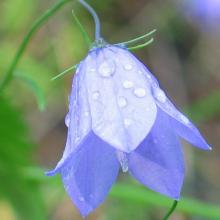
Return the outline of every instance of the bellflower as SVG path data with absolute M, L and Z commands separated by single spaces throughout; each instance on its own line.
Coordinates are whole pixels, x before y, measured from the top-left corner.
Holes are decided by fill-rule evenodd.
M 86 216 L 103 202 L 113 184 L 117 178 L 120 166 L 124 172 L 128 171 L 138 181 L 150 189 L 174 199 L 179 199 L 184 177 L 184 162 L 180 142 L 180 137 L 203 150 L 211 149 L 198 130 L 187 117 L 178 111 L 161 88 L 157 80 L 150 72 L 143 63 L 138 60 L 133 54 L 123 47 L 108 44 L 102 47 L 93 48 L 77 68 L 73 81 L 68 113 L 65 121 L 68 128 L 67 142 L 63 156 L 53 171 L 48 172 L 48 175 L 61 174 L 64 186 L 68 194 L 83 216 Z

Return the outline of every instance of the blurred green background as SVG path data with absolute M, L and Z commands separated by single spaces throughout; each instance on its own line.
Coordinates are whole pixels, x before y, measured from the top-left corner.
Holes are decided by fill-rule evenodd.
M 0 95 L 0 220 L 81 220 L 80 215 L 65 193 L 59 177 L 44 177 L 44 171 L 54 167 L 61 156 L 64 148 L 67 130 L 64 124 L 64 118 L 68 108 L 68 96 L 71 84 L 72 74 L 68 74 L 64 78 L 51 82 L 51 78 L 65 69 L 79 62 L 88 52 L 87 46 L 77 25 L 72 16 L 73 9 L 92 39 L 94 34 L 94 26 L 92 18 L 84 8 L 75 0 L 64 5 L 34 36 L 15 71 L 13 80 Z M 134 52 L 152 71 L 160 81 L 162 86 L 179 108 L 183 109 L 198 126 L 213 148 L 213 152 L 203 152 L 192 147 L 184 142 L 185 157 L 187 173 L 182 194 L 183 198 L 179 204 L 178 209 L 170 219 L 177 220 L 220 220 L 220 177 L 219 173 L 220 161 L 220 35 L 220 13 L 213 19 L 208 12 L 204 15 L 197 11 L 197 7 L 203 6 L 203 0 L 196 6 L 190 3 L 194 1 L 156 0 L 88 0 L 100 16 L 102 24 L 102 34 L 108 43 L 116 43 L 134 38 L 156 28 L 155 42 L 146 48 Z M 121 174 L 116 185 L 103 205 L 87 218 L 91 220 L 160 220 L 171 205 L 172 201 L 148 190 L 137 183 L 126 174 Z M 17 50 L 25 35 L 34 21 L 47 9 L 57 2 L 49 0 L 0 0 L 0 82 L 8 69 Z

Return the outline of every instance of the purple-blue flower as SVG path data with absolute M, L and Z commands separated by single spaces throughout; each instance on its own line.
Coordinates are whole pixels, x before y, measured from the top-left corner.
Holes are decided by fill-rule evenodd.
M 103 202 L 113 184 L 117 178 L 120 166 L 124 172 L 128 171 L 138 181 L 150 189 L 174 199 L 179 199 L 184 177 L 184 162 L 180 142 L 180 137 L 203 150 L 211 149 L 198 130 L 187 117 L 177 110 L 160 87 L 158 81 L 136 57 L 125 48 L 119 46 L 105 45 L 104 47 L 92 49 L 87 56 L 78 66 L 73 82 L 68 113 L 66 117 L 66 124 L 68 128 L 67 142 L 63 156 L 53 171 L 48 172 L 48 175 L 61 174 L 65 189 L 83 216 L 86 216 Z

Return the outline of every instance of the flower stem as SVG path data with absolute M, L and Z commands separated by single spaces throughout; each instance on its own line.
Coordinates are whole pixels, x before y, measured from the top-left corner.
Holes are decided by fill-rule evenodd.
M 174 200 L 172 207 L 170 209 L 163 219 L 164 220 L 168 220 L 171 215 L 175 210 L 178 204 L 178 201 Z
M 67 3 L 72 1 L 70 0 L 60 0 L 51 8 L 49 9 L 41 16 L 35 21 L 26 35 L 23 40 L 15 55 L 14 59 L 13 59 L 11 64 L 3 79 L 0 84 L 0 94 L 4 89 L 10 82 L 13 78 L 13 74 L 16 67 L 20 59 L 28 45 L 32 37 L 37 30 L 53 15 L 63 6 Z
M 95 38 L 97 42 L 101 37 L 100 31 L 101 29 L 100 20 L 97 14 L 93 8 L 86 2 L 83 0 L 78 0 L 91 14 L 93 16 L 95 24 Z

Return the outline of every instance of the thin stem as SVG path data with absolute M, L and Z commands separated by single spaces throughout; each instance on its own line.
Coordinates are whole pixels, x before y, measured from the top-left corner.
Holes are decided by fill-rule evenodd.
M 125 45 L 137 42 L 153 34 L 158 30 L 155 29 L 147 33 L 146 34 L 131 40 L 120 43 L 115 44 L 117 45 L 123 45 L 124 44 Z
M 95 24 L 95 38 L 97 42 L 101 37 L 100 32 L 101 27 L 100 22 L 100 20 L 97 14 L 93 8 L 86 2 L 83 0 L 78 0 L 91 14 L 93 16 Z
M 168 212 L 163 219 L 164 220 L 168 220 L 169 218 L 175 210 L 178 204 L 178 201 L 174 200 L 173 204 L 171 208 Z
M 29 31 L 24 38 L 13 60 L 1 83 L 0 84 L 0 93 L 8 85 L 13 78 L 13 74 L 16 67 L 20 59 L 28 45 L 32 37 L 41 26 L 64 5 L 69 2 L 71 2 L 71 0 L 61 0 L 55 4 L 52 8 L 48 10 L 34 22 Z
M 128 50 L 132 50 L 130 51 L 140 49 L 147 46 L 155 41 L 154 40 L 152 37 L 150 40 L 143 44 L 138 45 L 133 47 L 129 47 Z

